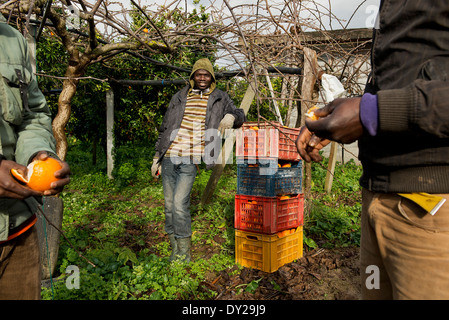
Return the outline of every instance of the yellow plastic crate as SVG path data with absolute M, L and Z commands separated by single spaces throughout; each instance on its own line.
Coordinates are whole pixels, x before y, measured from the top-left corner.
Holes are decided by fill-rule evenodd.
M 284 265 L 302 257 L 303 253 L 303 227 L 299 226 L 298 228 L 294 229 L 292 233 L 288 234 L 289 230 L 279 232 L 271 235 L 248 232 L 236 229 L 235 234 L 236 262 L 243 266 L 261 270 L 265 272 L 274 272 Z

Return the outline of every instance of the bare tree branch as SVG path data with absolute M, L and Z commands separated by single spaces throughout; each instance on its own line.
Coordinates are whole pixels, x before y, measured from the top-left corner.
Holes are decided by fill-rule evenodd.
M 140 0 L 131 0 L 134 8 L 125 7 L 121 1 L 107 0 L 54 0 L 47 14 L 52 24 L 46 26 L 54 31 L 68 52 L 69 67 L 65 75 L 55 75 L 63 78 L 65 91 L 60 94 L 60 110 L 65 109 L 65 117 L 56 125 L 61 127 L 67 119 L 71 98 L 76 90 L 77 83 L 84 78 L 84 73 L 90 64 L 106 60 L 124 51 L 137 55 L 143 51 L 146 59 L 151 59 L 151 54 L 159 54 L 152 62 L 164 64 L 169 61 L 168 55 L 164 59 L 159 57 L 187 48 L 199 52 L 216 52 L 216 60 L 220 67 L 229 70 L 243 70 L 238 76 L 246 79 L 256 93 L 257 108 L 262 101 L 277 101 L 280 106 L 288 107 L 288 115 L 294 114 L 295 102 L 302 102 L 301 83 L 303 77 L 282 72 L 282 67 L 303 68 L 305 47 L 316 51 L 320 70 L 314 70 L 317 79 L 321 72 L 337 75 L 351 95 L 361 94 L 368 71 L 366 65 L 369 55 L 370 37 L 362 30 L 349 30 L 348 26 L 354 15 L 367 0 L 362 0 L 347 22 L 339 19 L 332 11 L 331 1 L 298 0 L 260 0 L 235 5 L 230 1 L 202 0 L 204 10 L 193 11 L 192 4 L 182 0 L 167 1 L 164 5 L 152 3 L 142 8 Z M 16 18 L 25 13 L 27 30 L 30 23 L 30 13 L 35 12 L 42 17 L 46 0 L 20 0 L 10 0 L 0 6 L 1 12 L 9 15 L 17 10 Z M 78 4 L 81 8 L 79 15 L 81 22 L 79 30 L 66 30 L 67 18 L 64 13 L 68 6 Z M 281 90 L 274 87 L 271 95 L 267 81 L 275 76 L 282 81 Z M 136 9 L 144 18 L 137 27 L 132 19 L 136 16 Z M 269 68 L 278 68 L 276 74 L 270 74 L 268 78 L 261 76 Z M 319 102 L 319 96 L 314 96 L 313 104 Z M 183 70 L 189 69 L 180 63 L 178 67 Z M 334 24 L 340 30 L 333 30 Z M 204 11 L 209 16 L 204 19 Z M 19 24 L 24 19 L 17 19 Z

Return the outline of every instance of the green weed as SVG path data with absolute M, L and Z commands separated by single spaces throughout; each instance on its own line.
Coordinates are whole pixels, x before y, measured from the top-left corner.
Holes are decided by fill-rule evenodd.
M 358 181 L 361 174 L 361 167 L 352 161 L 345 164 L 337 163 L 334 175 L 333 185 L 330 193 L 324 192 L 324 184 L 327 171 L 327 159 L 322 164 L 316 163 L 312 165 L 312 178 L 313 184 L 311 197 L 306 199 L 309 209 L 305 216 L 305 243 L 312 248 L 319 246 L 325 247 L 346 246 L 356 246 L 360 245 L 360 224 L 361 202 L 361 190 Z
M 170 247 L 164 229 L 164 202 L 161 182 L 153 179 L 150 173 L 153 150 L 142 147 L 125 146 L 116 151 L 116 163 L 113 181 L 107 177 L 104 155 L 97 155 L 97 164 L 92 165 L 88 147 L 77 141 L 72 141 L 67 159 L 73 172 L 71 183 L 60 196 L 64 203 L 63 229 L 71 244 L 61 237 L 57 270 L 52 288 L 43 288 L 42 299 L 136 300 L 141 299 L 211 299 L 217 293 L 202 286 L 206 273 L 225 271 L 232 273 L 239 272 L 240 268 L 235 268 L 235 257 L 234 200 L 237 185 L 236 164 L 227 166 L 210 201 L 204 205 L 200 202 L 202 194 L 207 185 L 211 172 L 201 168 L 193 187 L 191 204 L 193 223 L 192 245 L 199 249 L 208 249 L 208 254 L 197 253 L 192 262 L 187 265 L 180 262 L 169 262 Z M 314 165 L 312 178 L 314 182 L 311 198 L 306 199 L 308 209 L 305 213 L 304 234 L 304 243 L 308 248 L 358 245 L 360 236 L 359 226 L 360 216 L 360 190 L 358 186 L 359 166 L 351 163 L 336 166 L 333 191 L 329 195 L 323 192 L 325 169 L 319 164 Z M 66 285 L 68 267 L 74 265 L 79 268 L 80 289 L 69 289 Z M 240 289 L 253 293 L 258 287 L 259 281 L 255 280 Z

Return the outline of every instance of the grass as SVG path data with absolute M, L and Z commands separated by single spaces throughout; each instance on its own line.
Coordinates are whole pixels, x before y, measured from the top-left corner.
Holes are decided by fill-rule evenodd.
M 179 262 L 171 263 L 167 259 L 170 252 L 168 240 L 164 231 L 164 214 L 162 184 L 151 177 L 150 170 L 153 150 L 144 147 L 124 146 L 116 151 L 115 179 L 109 180 L 106 174 L 106 160 L 100 154 L 96 165 L 91 165 L 91 156 L 89 148 L 79 142 L 72 140 L 67 158 L 73 173 L 71 182 L 61 195 L 64 205 L 63 229 L 71 244 L 61 237 L 57 270 L 53 287 L 43 289 L 42 299 L 134 300 L 139 299 L 211 299 L 217 294 L 201 285 L 209 274 L 224 270 L 230 274 L 237 274 L 243 269 L 234 261 L 234 199 L 237 184 L 236 165 L 227 165 L 209 204 L 200 205 L 200 200 L 211 173 L 203 168 L 198 175 L 192 190 L 192 242 L 194 249 L 193 262 L 187 265 Z M 313 185 L 311 199 L 306 199 L 307 209 L 305 216 L 305 244 L 308 248 L 358 245 L 359 233 L 360 192 L 357 181 L 361 169 L 352 162 L 343 166 L 337 165 L 334 192 L 326 195 L 322 190 L 326 170 L 319 165 L 313 165 Z M 80 289 L 68 289 L 66 283 L 71 265 L 79 267 Z M 88 263 L 86 259 L 93 263 L 95 267 Z
M 322 164 L 314 164 L 312 168 L 312 180 L 313 182 L 311 195 L 308 201 L 308 211 L 305 217 L 305 225 L 306 241 L 311 247 L 360 246 L 360 223 L 361 201 L 361 189 L 358 182 L 362 170 L 360 165 L 356 165 L 353 160 L 343 165 L 340 163 L 336 166 L 332 188 L 332 192 L 328 193 L 324 192 L 324 183 L 327 172 L 327 159 L 325 159 Z

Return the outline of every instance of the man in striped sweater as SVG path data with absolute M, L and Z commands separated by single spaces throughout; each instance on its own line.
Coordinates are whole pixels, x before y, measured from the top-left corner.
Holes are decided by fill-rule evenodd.
M 157 178 L 162 175 L 165 205 L 165 229 L 168 234 L 172 250 L 170 260 L 180 257 L 184 261 L 190 262 L 191 234 L 190 194 L 197 172 L 197 166 L 203 161 L 208 169 L 213 167 L 218 156 L 221 145 L 221 137 L 226 129 L 237 128 L 241 126 L 245 120 L 243 109 L 237 109 L 228 94 L 216 88 L 216 82 L 212 64 L 208 59 L 204 58 L 198 60 L 194 65 L 190 77 L 189 84 L 175 94 L 171 100 L 159 130 L 159 136 L 155 146 L 156 151 L 152 167 L 152 175 Z

